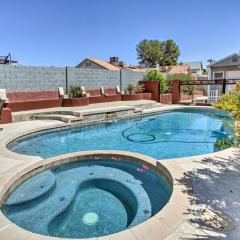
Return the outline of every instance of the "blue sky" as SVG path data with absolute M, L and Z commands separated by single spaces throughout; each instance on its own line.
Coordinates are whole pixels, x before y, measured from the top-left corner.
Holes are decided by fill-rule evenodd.
M 83 59 L 87 57 L 94 57 L 107 60 L 110 56 L 118 56 L 122 59 L 132 64 L 137 64 L 136 44 L 143 39 L 157 39 L 161 40 L 172 39 L 177 43 L 181 51 L 180 61 L 187 61 L 202 60 L 205 64 L 208 59 L 218 59 L 240 50 L 240 21 L 239 16 L 240 0 L 173 0 L 169 1 L 155 0 L 71 0 L 0 0 L 1 17 L 0 44 L 0 56 L 11 52 L 13 58 L 26 65 L 69 66 L 75 66 Z

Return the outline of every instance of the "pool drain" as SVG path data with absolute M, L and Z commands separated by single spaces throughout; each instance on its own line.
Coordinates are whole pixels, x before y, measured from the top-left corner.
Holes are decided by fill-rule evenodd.
M 87 225 L 95 225 L 93 224 L 97 223 L 98 219 L 98 215 L 97 214 L 93 212 L 90 212 L 86 214 L 83 216 L 83 223 Z

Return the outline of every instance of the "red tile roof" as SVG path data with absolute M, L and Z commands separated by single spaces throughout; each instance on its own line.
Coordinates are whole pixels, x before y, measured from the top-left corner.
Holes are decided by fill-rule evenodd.
M 190 69 L 189 65 L 176 65 L 174 66 L 169 66 L 169 70 L 167 72 L 170 74 L 186 74 L 190 73 Z
M 141 68 L 136 66 L 132 66 L 127 64 L 122 66 L 120 65 L 115 65 L 109 62 L 102 60 L 94 58 L 87 58 L 83 60 L 77 67 L 81 65 L 81 63 L 85 62 L 87 60 L 92 62 L 106 69 L 111 70 L 122 70 L 120 69 L 135 71 L 145 71 L 148 69 L 146 68 Z
M 93 58 L 86 58 L 89 60 L 97 64 L 98 65 L 99 65 L 109 70 L 118 70 L 120 69 L 119 66 L 116 66 L 106 61 Z

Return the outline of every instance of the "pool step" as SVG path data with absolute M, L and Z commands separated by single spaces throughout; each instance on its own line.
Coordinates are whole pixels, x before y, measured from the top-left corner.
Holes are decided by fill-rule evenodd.
M 64 122 L 69 124 L 72 123 L 80 121 L 88 122 L 100 120 L 101 121 L 115 119 L 123 117 L 138 115 L 140 115 L 146 112 L 161 108 L 162 104 L 155 102 L 149 102 L 151 103 L 143 104 L 136 104 L 125 106 L 118 106 L 105 108 L 91 109 L 86 109 L 78 111 L 54 111 L 52 112 L 35 115 L 33 117 L 34 119 L 43 120 L 56 120 Z
M 34 117 L 34 119 L 43 120 L 56 120 L 61 121 L 67 123 L 71 123 L 73 121 L 81 121 L 83 119 L 81 115 L 79 116 L 69 115 L 55 114 L 52 114 L 48 115 L 38 115 Z
M 138 107 L 136 109 L 135 107 L 134 113 L 139 114 L 141 114 L 143 111 L 143 109 Z

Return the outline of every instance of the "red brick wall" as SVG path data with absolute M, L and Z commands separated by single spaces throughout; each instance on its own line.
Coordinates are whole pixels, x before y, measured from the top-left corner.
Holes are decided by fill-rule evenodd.
M 159 99 L 160 89 L 159 85 L 159 81 L 157 80 L 154 80 L 150 81 L 139 81 L 140 84 L 143 84 L 145 89 L 144 92 L 148 92 L 152 93 L 152 100 L 157 101 L 158 103 Z
M 9 102 L 17 102 L 35 100 L 40 100 L 55 99 L 59 99 L 59 95 L 58 91 L 20 91 L 16 92 L 7 92 L 7 96 L 9 100 Z
M 140 93 L 140 94 L 142 98 L 142 99 L 147 100 L 151 100 L 152 98 L 152 93 L 146 92 L 144 93 Z
M 174 104 L 178 104 L 180 101 L 180 86 L 179 88 L 180 84 L 180 81 L 179 80 L 175 80 L 173 81 L 172 82 L 172 103 Z
M 170 93 L 166 94 L 161 94 L 160 97 L 160 103 L 167 104 L 171 104 L 172 102 L 172 94 Z
M 49 99 L 45 100 L 37 100 L 31 101 L 33 100 L 13 102 L 6 103 L 6 106 L 12 110 L 12 112 L 25 111 L 37 109 L 52 108 L 57 107 L 61 107 L 62 105 L 62 99 Z
M 105 91 L 106 94 L 112 95 L 116 95 L 117 94 L 116 89 L 117 88 L 106 88 Z
M 2 124 L 11 123 L 12 121 L 11 109 L 9 108 L 5 108 L 5 106 L 2 110 L 0 120 L 0 124 Z
M 90 96 L 101 96 L 101 92 L 100 89 L 90 89 L 92 90 L 88 90 L 85 92 L 90 93 Z

